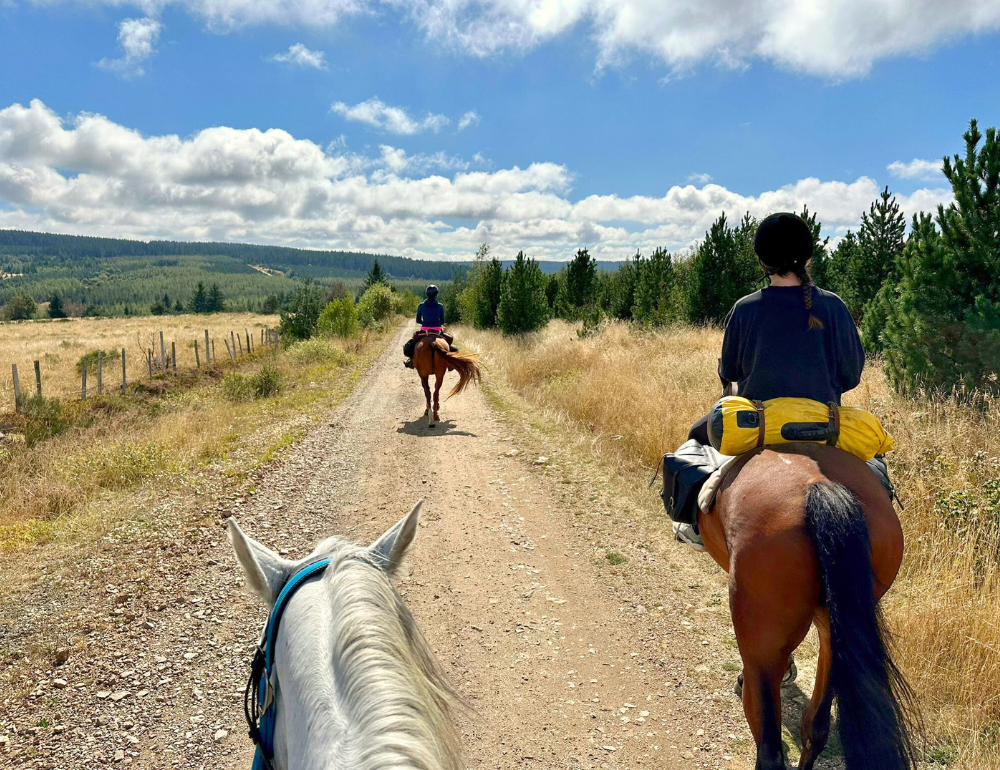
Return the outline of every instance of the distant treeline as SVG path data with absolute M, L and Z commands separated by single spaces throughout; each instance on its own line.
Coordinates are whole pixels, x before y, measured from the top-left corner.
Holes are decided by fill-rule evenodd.
M 388 255 L 338 251 L 317 251 L 287 247 L 234 243 L 210 242 L 142 241 L 84 236 L 38 233 L 12 230 L 0 230 L 0 269 L 7 273 L 18 272 L 3 265 L 13 257 L 31 258 L 42 257 L 58 260 L 101 259 L 124 257 L 141 257 L 220 256 L 229 257 L 248 265 L 257 265 L 285 272 L 287 268 L 301 267 L 324 268 L 329 277 L 355 277 L 363 279 L 377 258 L 385 272 L 396 278 L 417 278 L 441 281 L 451 280 L 462 265 L 453 262 L 427 261 Z M 31 264 L 32 259 L 19 260 Z

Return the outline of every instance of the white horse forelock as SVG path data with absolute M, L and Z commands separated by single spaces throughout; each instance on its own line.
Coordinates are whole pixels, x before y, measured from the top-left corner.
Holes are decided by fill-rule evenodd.
M 276 770 L 458 770 L 463 767 L 458 739 L 451 713 L 459 699 L 447 682 L 408 608 L 395 590 L 373 550 L 332 537 L 321 544 L 310 558 L 328 556 L 332 562 L 322 574 L 309 580 L 290 599 L 281 622 L 275 652 L 277 719 L 275 738 Z

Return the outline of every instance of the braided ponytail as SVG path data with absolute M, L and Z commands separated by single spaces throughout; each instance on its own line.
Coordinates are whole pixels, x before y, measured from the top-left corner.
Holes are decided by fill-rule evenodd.
M 804 264 L 797 264 L 793 267 L 793 271 L 802 284 L 805 308 L 809 314 L 808 319 L 808 326 L 810 330 L 820 330 L 824 328 L 823 322 L 813 312 L 813 289 L 815 285 L 808 267 L 808 263 Z

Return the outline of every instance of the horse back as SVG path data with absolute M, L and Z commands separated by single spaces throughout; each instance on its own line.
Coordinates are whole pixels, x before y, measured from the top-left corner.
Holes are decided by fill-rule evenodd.
M 740 561 L 747 570 L 771 571 L 766 580 L 808 582 L 811 593 L 818 570 L 814 546 L 806 529 L 806 492 L 810 486 L 827 481 L 845 486 L 860 502 L 868 523 L 872 552 L 872 565 L 882 593 L 894 580 L 902 559 L 903 537 L 899 521 L 891 502 L 880 482 L 864 462 L 847 452 L 821 444 L 803 443 L 769 447 L 749 454 L 738 462 L 721 488 L 712 512 L 701 515 L 699 522 L 707 549 L 716 561 L 728 571 Z

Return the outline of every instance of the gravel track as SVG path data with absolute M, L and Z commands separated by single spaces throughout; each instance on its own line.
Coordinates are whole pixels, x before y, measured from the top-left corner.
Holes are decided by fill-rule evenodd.
M 412 576 L 399 587 L 451 679 L 473 710 L 460 717 L 467 764 L 473 768 L 615 768 L 740 767 L 748 754 L 749 738 L 738 703 L 729 693 L 736 653 L 727 637 L 723 580 L 697 555 L 689 554 L 599 489 L 592 474 L 491 407 L 476 388 L 442 404 L 443 423 L 430 430 L 421 414 L 423 398 L 414 373 L 401 367 L 402 330 L 362 379 L 353 394 L 325 420 L 311 424 L 303 440 L 249 481 L 246 489 L 222 488 L 185 496 L 160 507 L 157 526 L 122 530 L 51 579 L 44 580 L 0 607 L 0 642 L 8 652 L 8 664 L 0 669 L 0 767 L 80 769 L 119 764 L 150 768 L 249 768 L 251 753 L 242 718 L 242 693 L 250 655 L 265 611 L 247 594 L 223 533 L 222 520 L 234 514 L 248 534 L 293 558 L 330 533 L 369 542 L 425 497 L 424 516 L 412 559 Z M 618 568 L 608 563 L 602 543 L 616 543 L 629 562 Z

